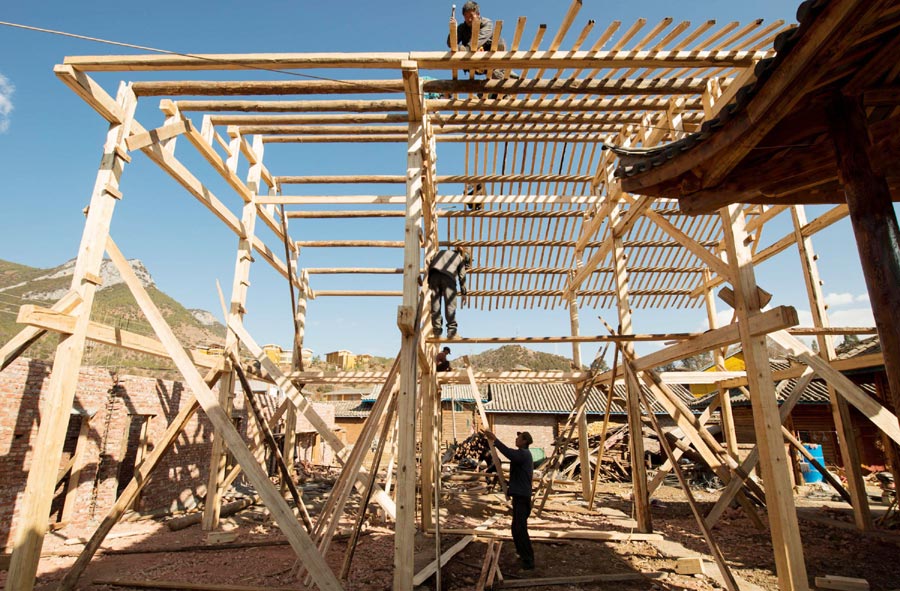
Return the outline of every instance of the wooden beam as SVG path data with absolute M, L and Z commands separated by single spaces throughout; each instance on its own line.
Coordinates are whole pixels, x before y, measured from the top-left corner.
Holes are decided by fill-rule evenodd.
M 849 489 L 855 522 L 859 530 L 868 530 L 874 527 L 861 470 L 861 462 L 852 420 L 846 400 L 838 395 L 834 387 L 828 383 L 828 388 L 831 410 Z M 794 205 L 791 210 L 800 260 L 814 325 L 818 327 L 827 327 L 829 323 L 815 254 L 811 238 L 804 238 L 799 231 L 806 223 L 806 215 L 803 206 Z M 828 363 L 837 357 L 831 336 L 818 335 L 817 340 L 820 356 Z
M 625 364 L 625 376 L 627 389 L 626 408 L 628 416 L 629 440 L 629 449 L 631 457 L 634 511 L 638 530 L 647 533 L 652 532 L 652 525 L 644 451 L 640 402 L 640 386 L 631 365 Z M 619 333 L 628 334 L 633 332 L 629 282 L 622 236 L 615 229 L 621 225 L 620 209 L 617 205 L 610 214 L 609 224 L 612 228 L 609 239 L 616 272 L 615 277 L 616 298 L 619 324 Z M 634 346 L 632 342 L 617 343 L 625 361 L 634 358 Z M 574 276 L 569 286 L 573 288 Z M 612 396 L 611 390 L 607 395 Z
M 162 344 L 156 339 L 91 321 L 85 339 L 111 346 L 168 359 L 169 355 Z M 42 331 L 51 331 L 66 335 L 74 334 L 77 318 L 73 315 L 55 311 L 51 309 L 27 304 L 20 307 L 17 323 L 27 324 Z M 198 350 L 185 351 L 195 365 L 209 369 L 221 366 L 223 361 L 220 357 L 208 355 Z
M 894 409 L 900 409 L 900 324 L 896 317 L 900 304 L 900 294 L 896 288 L 900 283 L 900 229 L 884 173 L 875 171 L 869 158 L 871 148 L 866 121 L 866 112 L 860 99 L 835 95 L 827 109 L 829 127 L 837 158 L 837 163 L 845 193 L 865 279 L 884 357 L 888 388 Z M 891 427 L 898 427 L 895 419 Z
M 73 591 L 84 571 L 110 531 L 132 505 L 167 451 L 169 450 L 200 406 L 195 396 L 191 395 L 183 402 L 181 407 L 159 440 L 155 442 L 152 452 L 137 469 L 134 475 L 89 539 L 81 553 L 59 584 L 59 591 Z M 215 370 L 209 372 L 204 379 L 207 384 L 215 383 L 222 372 Z
M 789 469 L 780 428 L 779 412 L 770 369 L 765 336 L 753 336 L 750 324 L 754 318 L 760 317 L 760 304 L 750 250 L 747 246 L 744 213 L 736 206 L 730 206 L 721 212 L 726 241 L 726 250 L 736 281 L 734 285 L 737 300 L 738 326 L 745 357 L 750 390 L 757 394 L 751 398 L 756 437 L 759 447 L 777 574 L 781 591 L 805 591 L 808 587 L 806 568 L 789 475 Z
M 356 69 L 400 69 L 404 60 L 417 61 L 422 69 L 435 70 L 503 68 L 508 67 L 561 68 L 679 68 L 748 67 L 754 60 L 772 56 L 770 51 L 724 50 L 718 51 L 648 51 L 644 50 L 580 51 L 575 52 L 555 50 L 551 51 L 493 51 L 489 52 L 423 51 L 404 53 L 290 53 L 155 55 L 71 56 L 64 58 L 64 64 L 85 72 L 179 70 L 314 69 L 351 68 Z
M 24 328 L 12 338 L 6 342 L 0 351 L 0 370 L 4 369 L 24 352 L 38 339 L 46 333 L 46 329 L 28 326 Z M 81 302 L 81 297 L 77 290 L 70 290 L 52 306 L 52 311 L 68 314 L 76 309 Z
M 125 162 L 116 150 L 129 133 L 137 101 L 130 89 L 122 83 L 114 106 L 119 116 L 109 127 L 98 172 L 95 181 L 78 255 L 73 274 L 71 289 L 78 292 L 81 302 L 73 333 L 62 337 L 56 349 L 50 380 L 42 407 L 39 429 L 33 444 L 33 457 L 42 459 L 32 462 L 22 500 L 20 518 L 13 539 L 13 551 L 5 587 L 6 591 L 29 591 L 33 589 L 44 536 L 46 532 L 55 485 L 56 471 L 59 465 L 83 356 L 90 316 L 97 285 L 84 279 L 89 275 L 99 275 L 103 254 L 103 248 L 117 200 L 105 187 L 118 188 Z
M 469 380 L 469 384 L 474 392 L 474 398 L 481 422 L 482 429 L 490 429 L 491 425 L 488 421 L 478 386 L 470 363 L 467 356 L 463 359 L 466 365 L 466 372 Z M 489 445 L 493 463 L 503 494 L 507 495 L 507 484 L 503 473 L 502 462 L 493 442 L 489 442 Z
M 160 339 L 165 344 L 177 366 L 213 425 L 218 428 L 235 458 L 265 504 L 320 589 L 342 590 L 342 586 L 317 550 L 305 530 L 300 526 L 290 509 L 244 442 L 215 396 L 190 362 L 171 329 L 112 240 L 107 240 L 106 250 Z
M 732 501 L 739 490 L 744 477 L 740 476 L 725 487 L 716 503 L 706 516 L 706 523 L 708 527 L 713 528 L 718 520 Z M 779 418 L 781 425 L 786 421 L 790 413 L 813 378 L 815 374 L 808 367 L 800 377 L 787 399 L 782 403 L 779 409 Z M 749 474 L 755 467 L 759 460 L 759 448 L 757 444 L 747 455 L 740 467 L 740 474 Z M 782 382 L 784 386 L 788 382 Z

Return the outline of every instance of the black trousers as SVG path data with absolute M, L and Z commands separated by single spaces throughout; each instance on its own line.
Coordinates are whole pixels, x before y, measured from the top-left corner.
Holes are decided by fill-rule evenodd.
M 524 567 L 534 567 L 534 555 L 532 546 L 528 531 L 528 526 L 527 522 L 531 509 L 531 496 L 511 496 L 512 504 L 512 522 L 511 531 L 517 554 L 518 554 L 522 561 Z

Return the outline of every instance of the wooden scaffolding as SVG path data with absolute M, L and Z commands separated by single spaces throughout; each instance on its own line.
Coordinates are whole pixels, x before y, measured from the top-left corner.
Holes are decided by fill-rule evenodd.
M 781 590 L 806 590 L 808 585 L 781 426 L 791 408 L 775 401 L 778 380 L 816 375 L 829 383 L 857 526 L 872 528 L 846 407 L 855 405 L 895 442 L 900 442 L 897 417 L 835 370 L 832 337 L 855 329 L 828 327 L 811 236 L 849 215 L 872 181 L 890 206 L 888 179 L 896 180 L 896 160 L 867 167 L 862 180 L 852 175 L 861 167 L 828 162 L 825 150 L 793 165 L 831 171 L 829 191 L 817 191 L 795 178 L 792 191 L 754 190 L 725 183 L 738 158 L 752 150 L 810 90 L 852 78 L 844 94 L 867 97 L 866 107 L 878 110 L 880 146 L 896 149 L 897 72 L 900 2 L 884 0 L 805 1 L 798 14 L 801 25 L 674 22 L 584 24 L 572 46 L 561 47 L 582 6 L 574 0 L 545 50 L 546 25 L 525 40 L 526 18 L 519 17 L 507 51 L 335 54 L 68 56 L 54 73 L 109 123 L 70 292 L 50 309 L 22 308 L 23 331 L 1 350 L 5 366 L 47 330 L 61 335 L 34 454 L 44 460 L 30 469 L 6 590 L 32 590 L 69 414 L 86 339 L 172 358 L 195 397 L 179 412 L 60 586 L 71 590 L 108 531 L 134 500 L 158 460 L 200 406 L 216 428 L 203 526 L 216 528 L 222 492 L 238 473 L 225 474 L 224 452 L 229 449 L 291 543 L 308 576 L 321 589 L 343 588 L 323 558 L 336 518 L 304 528 L 227 418 L 231 392 L 241 372 L 234 362 L 240 345 L 253 353 L 266 376 L 286 392 L 289 400 L 276 416 L 303 414 L 344 465 L 343 487 L 328 510 L 337 517 L 353 485 L 367 491 L 395 523 L 394 590 L 413 589 L 414 532 L 434 528 L 434 489 L 439 471 L 440 383 L 566 381 L 585 387 L 624 378 L 630 428 L 642 428 L 642 383 L 685 433 L 683 447 L 668 449 L 670 469 L 680 476 L 677 459 L 689 445 L 729 484 L 712 515 L 696 516 L 713 553 L 727 572 L 709 529 L 733 498 L 758 522 L 756 502 L 765 502 Z M 225 360 L 213 363 L 183 348 L 130 269 L 109 232 L 114 207 L 127 197 L 119 188 L 120 176 L 138 154 L 148 157 L 235 234 L 237 241 Z M 568 337 L 468 337 L 470 343 L 570 342 L 579 368 L 581 343 L 615 342 L 620 360 L 609 372 L 434 372 L 432 362 L 439 339 L 432 335 L 422 271 L 439 248 L 469 247 L 475 262 L 470 274 L 469 305 L 479 309 L 569 308 Z M 304 372 L 300 360 L 308 302 L 319 297 L 397 297 L 399 359 L 392 372 Z M 743 347 L 748 371 L 713 374 L 721 388 L 745 386 L 751 394 L 758 448 L 742 462 L 737 455 L 728 395 L 719 399 L 727 440 L 721 445 L 683 404 L 653 370 L 660 365 L 737 343 Z M 378 409 L 368 421 L 367 442 L 397 412 L 397 481 L 394 496 L 377 487 L 362 465 L 362 453 L 349 453 L 295 385 L 318 382 L 384 383 Z M 295 289 L 295 371 L 285 374 L 269 360 L 242 323 L 252 264 L 258 256 L 268 263 Z M 300 176 L 266 166 L 266 146 L 349 142 L 406 147 L 406 170 L 383 174 Z M 158 336 L 154 340 L 98 324 L 89 320 L 104 253 L 113 260 Z M 799 331 L 796 310 L 783 306 L 764 311 L 767 293 L 756 285 L 754 266 L 797 245 L 815 324 Z M 404 235 L 371 239 L 295 240 L 288 231 L 291 218 L 327 223 L 382 216 L 404 219 Z M 703 334 L 633 334 L 632 315 L 643 308 L 707 307 L 711 329 Z M 303 248 L 373 247 L 403 249 L 402 268 L 303 267 Z M 871 289 L 895 406 L 897 398 L 897 323 L 880 308 L 885 292 L 897 307 L 897 240 L 886 256 L 894 279 Z M 316 290 L 316 275 L 346 276 L 349 286 L 361 274 L 399 274 L 396 291 Z M 633 462 L 634 500 L 639 531 L 652 531 L 649 496 L 660 480 L 648 481 L 641 462 Z M 607 335 L 579 335 L 579 310 L 616 306 L 619 328 Z M 751 108 L 725 142 L 707 138 L 747 105 L 747 87 L 782 111 Z M 857 118 L 851 129 L 831 129 L 839 152 L 852 144 L 865 162 L 869 139 Z M 766 352 L 766 338 L 773 338 L 797 359 L 793 369 L 773 376 Z M 792 217 L 793 231 L 768 245 L 761 245 L 761 229 L 777 216 Z M 721 295 L 735 310 L 735 323 L 716 327 L 713 291 L 726 283 Z M 571 418 L 580 435 L 582 464 L 587 466 L 586 414 L 576 407 Z M 352 186 L 381 184 L 406 187 L 392 195 L 357 195 Z M 738 172 L 762 182 L 779 153 Z M 115 94 L 96 81 L 95 73 L 128 72 Z M 215 183 L 237 194 L 244 206 L 234 212 L 209 187 Z M 677 342 L 638 358 L 633 344 L 642 340 Z M 442 149 L 459 153 L 462 167 L 447 171 L 437 164 Z M 808 221 L 802 203 L 835 203 L 829 212 Z M 155 124 L 137 105 L 156 99 L 163 116 Z M 811 353 L 791 332 L 818 337 L 820 354 Z M 323 184 L 343 187 L 316 195 L 291 188 Z M 714 162 L 714 182 L 695 170 L 699 163 Z M 746 477 L 758 461 L 764 488 Z M 641 437 L 631 437 L 633 457 L 643 457 Z M 502 69 L 519 76 L 493 80 L 490 71 Z M 342 74 L 375 71 L 385 75 L 359 79 Z M 417 520 L 417 482 L 421 484 L 422 520 Z M 591 478 L 584 477 L 583 495 L 592 500 Z M 684 195 L 705 194 L 684 210 Z M 798 95 L 782 105 L 777 90 Z M 200 153 L 203 171 L 187 167 Z M 773 168 L 788 183 L 786 163 Z M 870 234 L 857 227 L 860 244 Z M 425 436 L 416 442 L 416 420 Z M 856 63 L 879 63 L 858 71 Z M 882 206 L 881 220 L 894 215 Z

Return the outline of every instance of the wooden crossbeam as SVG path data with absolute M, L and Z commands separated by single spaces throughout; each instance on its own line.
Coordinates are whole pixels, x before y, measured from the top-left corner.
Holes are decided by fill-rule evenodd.
M 12 338 L 6 342 L 0 351 L 0 370 L 4 369 L 26 350 L 39 338 L 46 333 L 46 329 L 33 326 L 29 326 L 24 328 Z M 67 314 L 75 310 L 81 302 L 81 295 L 73 290 L 68 292 L 50 308 L 54 313 Z M 20 316 L 22 312 L 20 308 Z
M 91 321 L 89 325 L 86 338 L 92 341 L 129 350 L 164 358 L 169 358 L 169 354 L 161 342 L 155 339 L 114 327 Z M 26 304 L 21 307 L 17 321 L 21 324 L 26 324 L 43 331 L 51 331 L 66 335 L 74 333 L 77 318 L 72 315 L 47 308 Z M 185 352 L 196 366 L 208 368 L 215 368 L 222 366 L 222 358 L 208 355 L 198 350 L 190 350 Z
M 342 68 L 400 69 L 405 60 L 416 61 L 421 69 L 476 69 L 515 67 L 556 68 L 622 68 L 629 67 L 664 68 L 687 67 L 703 68 L 714 67 L 747 67 L 755 60 L 771 56 L 769 51 L 589 51 L 573 52 L 556 50 L 547 51 L 437 52 L 381 53 L 259 54 L 133 55 L 99 56 L 67 56 L 63 63 L 83 72 L 142 71 L 165 70 L 217 70 Z

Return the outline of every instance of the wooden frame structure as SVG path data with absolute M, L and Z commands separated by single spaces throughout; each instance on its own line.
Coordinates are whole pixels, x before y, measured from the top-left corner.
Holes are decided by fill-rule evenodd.
M 588 20 L 570 47 L 561 48 L 582 4 L 574 0 L 547 49 L 540 49 L 546 26 L 531 40 L 524 39 L 525 17 L 518 20 L 508 52 L 413 52 L 400 54 L 150 55 L 67 57 L 54 73 L 110 124 L 69 294 L 50 309 L 23 308 L 19 320 L 28 326 L 0 351 L 4 366 L 47 330 L 62 334 L 34 453 L 46 460 L 31 469 L 6 588 L 27 591 L 33 587 L 56 468 L 86 339 L 97 340 L 173 359 L 197 398 L 179 413 L 60 587 L 71 589 L 108 530 L 136 496 L 151 469 L 200 405 L 216 426 L 204 527 L 216 528 L 222 489 L 235 475 L 224 475 L 223 451 L 230 449 L 289 539 L 310 578 L 321 589 L 343 588 L 321 555 L 331 538 L 310 536 L 263 473 L 258 460 L 233 429 L 225 414 L 235 377 L 229 361 L 211 365 L 183 349 L 128 268 L 108 232 L 115 205 L 124 198 L 118 180 L 134 156 L 147 156 L 239 238 L 228 318 L 228 351 L 242 344 L 260 361 L 264 373 L 287 393 L 292 412 L 303 413 L 346 465 L 346 486 L 369 491 L 395 523 L 394 590 L 412 590 L 417 478 L 422 480 L 422 529 L 433 527 L 438 437 L 421 440 L 421 470 L 416 469 L 416 420 L 423 421 L 422 433 L 435 433 L 440 411 L 438 382 L 542 381 L 610 383 L 620 375 L 628 384 L 629 425 L 641 428 L 641 380 L 684 430 L 686 440 L 715 468 L 748 513 L 759 519 L 749 498 L 765 499 L 781 590 L 806 590 L 808 584 L 789 481 L 775 390 L 764 344 L 767 334 L 789 344 L 807 376 L 815 371 L 833 387 L 836 420 L 843 420 L 847 402 L 861 409 L 895 441 L 900 441 L 896 417 L 847 381 L 831 364 L 830 334 L 821 301 L 810 237 L 849 214 L 843 202 L 810 222 L 792 200 L 751 199 L 688 216 L 671 196 L 641 196 L 637 181 L 615 178 L 628 150 L 677 142 L 715 120 L 756 75 L 757 63 L 778 57 L 772 42 L 791 27 L 782 22 L 694 26 L 666 19 L 651 27 L 642 19 L 627 27 L 615 21 L 596 34 Z M 602 375 L 574 372 L 434 373 L 428 290 L 420 285 L 423 269 L 441 246 L 466 245 L 473 252 L 469 304 L 478 309 L 569 307 L 571 337 L 493 337 L 495 342 L 571 342 L 576 361 L 581 342 L 613 341 L 621 348 L 622 364 Z M 400 356 L 392 376 L 307 372 L 298 364 L 287 376 L 269 361 L 242 324 L 251 266 L 258 255 L 297 289 L 295 352 L 302 346 L 308 301 L 325 297 L 397 297 Z M 653 367 L 740 341 L 749 366 L 745 375 L 717 374 L 717 380 L 745 382 L 752 396 L 765 493 L 745 482 L 748 468 L 733 456 L 733 430 L 724 448 L 669 391 Z M 398 419 L 395 499 L 366 479 L 360 455 L 348 454 L 293 383 L 346 380 L 383 382 L 395 398 Z M 365 170 L 342 176 L 304 176 L 268 169 L 264 152 L 307 143 L 398 144 L 406 150 L 406 170 L 384 175 Z M 783 306 L 764 312 L 753 266 L 795 245 L 800 248 L 823 357 L 814 357 L 785 331 L 798 323 L 795 310 Z M 732 286 L 737 322 L 699 334 L 633 335 L 630 318 L 642 308 L 712 307 L 712 291 L 724 282 Z M 114 260 L 157 333 L 158 340 L 116 331 L 89 321 L 104 251 Z M 290 218 L 325 224 L 353 218 L 403 218 L 403 236 L 323 241 L 295 240 L 288 231 Z M 403 266 L 391 268 L 303 268 L 304 248 L 402 248 Z M 314 275 L 356 276 L 366 274 L 401 274 L 396 291 L 316 290 Z M 618 308 L 619 334 L 593 337 L 579 335 L 578 310 L 613 307 Z M 652 531 L 649 497 L 653 487 L 639 468 L 635 473 L 634 502 L 640 531 Z M 764 248 L 759 241 L 762 228 L 776 216 L 793 216 L 794 231 Z M 857 473 L 849 486 L 858 526 L 872 527 Z M 897 2 L 834 0 L 827 10 L 871 4 L 898 22 Z M 94 72 L 129 72 L 114 97 L 94 79 Z M 518 79 L 461 79 L 461 71 L 517 70 Z M 634 355 L 634 340 L 678 341 L 643 358 Z M 214 181 L 241 198 L 241 213 L 234 213 L 209 187 Z M 388 195 L 360 194 L 351 187 L 362 184 L 404 185 Z M 456 149 L 462 167 L 439 172 L 438 154 Z M 159 97 L 162 120 L 152 125 L 138 106 Z M 180 154 L 186 150 L 205 161 L 204 171 L 188 169 Z M 321 183 L 346 187 L 346 195 L 313 194 Z M 233 81 L 204 81 L 207 70 L 233 73 Z M 270 80 L 242 80 L 245 71 L 276 72 Z M 347 73 L 387 71 L 383 79 L 351 78 Z M 842 451 L 853 452 L 844 424 L 841 428 Z M 897 47 L 894 27 L 880 30 Z M 174 72 L 174 81 L 158 81 L 158 72 Z M 447 79 L 422 81 L 425 70 Z M 209 387 L 218 381 L 222 395 L 218 400 Z M 283 80 L 282 72 L 299 73 L 302 78 Z M 576 426 L 586 442 L 582 412 Z M 154 73 L 154 81 L 140 81 L 142 72 Z M 587 478 L 583 494 L 594 497 Z

